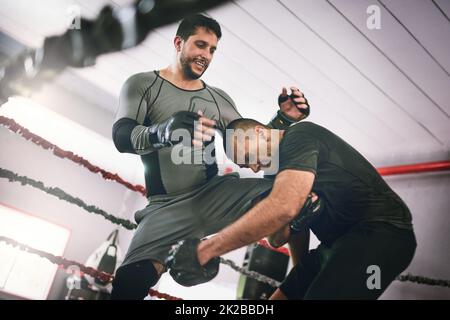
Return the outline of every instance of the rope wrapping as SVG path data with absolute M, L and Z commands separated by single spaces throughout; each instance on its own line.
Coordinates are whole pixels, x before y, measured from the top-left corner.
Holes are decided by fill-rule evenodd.
M 0 242 L 4 242 L 14 247 L 18 247 L 19 249 L 39 256 L 48 260 L 52 263 L 57 265 L 65 269 L 69 268 L 71 266 L 75 266 L 79 267 L 81 272 L 85 274 L 89 275 L 104 282 L 109 282 L 113 280 L 113 276 L 107 273 L 100 271 L 93 269 L 95 268 L 85 266 L 78 262 L 66 259 L 60 256 L 56 256 L 50 253 L 40 250 L 36 249 L 10 238 L 4 236 L 0 236 Z
M 235 262 L 231 260 L 225 259 L 222 257 L 220 257 L 220 261 L 221 263 L 229 266 L 234 270 L 248 277 L 269 285 L 275 288 L 279 287 L 281 283 L 271 278 L 261 274 L 255 271 L 250 271 L 245 268 L 241 267 L 238 266 Z
M 153 296 L 154 296 L 160 299 L 171 300 L 184 300 L 181 298 L 175 297 L 165 293 L 161 293 L 153 289 L 150 289 L 149 292 L 150 295 Z
M 45 186 L 43 182 L 32 179 L 25 176 L 21 176 L 13 172 L 6 169 L 0 168 L 0 177 L 8 179 L 10 181 L 19 182 L 23 185 L 29 185 L 40 190 L 45 192 L 60 199 L 76 205 L 89 212 L 103 216 L 107 220 L 115 224 L 120 225 L 129 230 L 134 230 L 137 226 L 136 224 L 128 220 L 120 218 L 108 213 L 101 209 L 95 206 L 86 204 L 84 201 L 67 193 L 63 190 L 57 187 L 49 187 Z
M 87 160 L 73 152 L 64 150 L 45 139 L 35 134 L 8 117 L 0 116 L 0 125 L 3 125 L 11 131 L 21 136 L 25 139 L 34 143 L 44 149 L 53 151 L 53 154 L 59 157 L 68 159 L 94 173 L 100 173 L 103 178 L 107 180 L 111 180 L 123 185 L 129 189 L 139 193 L 146 197 L 146 190 L 144 186 L 131 184 L 123 179 L 116 173 L 112 173 L 92 164 Z
M 46 259 L 52 263 L 57 265 L 61 268 L 67 270 L 69 267 L 76 266 L 79 268 L 82 274 L 86 274 L 105 283 L 111 282 L 114 278 L 114 275 L 101 271 L 99 271 L 91 267 L 88 267 L 78 262 L 66 259 L 60 256 L 56 256 L 50 253 L 45 252 L 41 250 L 36 249 L 5 236 L 0 236 L 0 242 L 4 242 L 7 244 L 29 253 L 34 254 Z M 149 295 L 157 297 L 161 299 L 172 300 L 182 300 L 182 299 L 163 293 L 162 293 L 150 288 Z
M 401 282 L 411 282 L 413 283 L 426 285 L 433 286 L 437 286 L 450 288 L 450 280 L 437 279 L 433 279 L 421 276 L 416 276 L 409 274 L 405 274 L 407 275 L 400 275 L 395 279 Z

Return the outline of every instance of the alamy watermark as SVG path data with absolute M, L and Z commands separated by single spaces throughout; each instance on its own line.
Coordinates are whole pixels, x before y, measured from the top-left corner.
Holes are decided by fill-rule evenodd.
M 366 284 L 368 289 L 371 290 L 377 289 L 381 289 L 381 270 L 379 266 L 377 265 L 371 265 L 367 267 L 366 272 L 366 273 L 370 275 L 367 279 Z
M 279 133 L 275 130 L 267 130 L 270 134 L 270 140 L 265 137 L 257 137 L 255 130 L 227 129 L 223 138 L 227 141 L 225 152 L 226 156 L 238 165 L 246 167 L 253 165 L 259 165 L 266 174 L 276 174 L 279 167 L 279 157 L 278 153 Z M 177 165 L 184 164 L 202 164 L 211 165 L 215 163 L 220 164 L 225 164 L 225 158 L 217 158 L 215 154 L 215 143 L 204 143 L 203 147 L 191 146 L 192 137 L 188 129 L 177 129 L 172 132 L 172 140 L 181 142 L 174 145 L 171 151 L 171 159 L 173 163 Z
M 81 28 L 81 10 L 80 6 L 74 5 L 72 5 L 67 8 L 66 12 L 67 18 L 66 23 L 67 29 L 74 30 L 80 30 Z
M 77 289 L 81 289 L 81 271 L 79 266 L 75 265 L 71 265 L 66 269 L 66 273 L 70 274 L 70 275 L 66 280 L 66 285 L 69 290 Z
M 366 12 L 369 16 L 368 16 L 366 21 L 366 25 L 369 30 L 377 30 L 381 29 L 381 11 L 379 6 L 377 5 L 370 5 L 369 7 L 368 5 Z

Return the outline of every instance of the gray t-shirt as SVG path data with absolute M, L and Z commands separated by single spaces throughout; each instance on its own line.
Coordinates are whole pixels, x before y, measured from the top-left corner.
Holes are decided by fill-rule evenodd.
M 180 145 L 155 150 L 150 144 L 149 137 L 146 130 L 149 125 L 165 121 L 175 113 L 179 111 L 189 111 L 196 112 L 200 109 L 206 117 L 216 120 L 219 129 L 224 130 L 227 124 L 233 120 L 241 117 L 232 100 L 224 91 L 206 84 L 200 90 L 184 90 L 159 76 L 158 71 L 152 71 L 137 74 L 130 77 L 123 86 L 120 95 L 119 107 L 116 117 L 116 121 L 126 118 L 136 121 L 138 125 L 133 130 L 131 134 L 131 141 L 134 151 L 140 155 L 145 167 L 145 179 L 148 196 L 153 195 L 182 193 L 190 190 L 205 183 L 217 174 L 218 170 L 216 161 L 210 161 L 215 159 L 214 142 L 206 146 L 207 159 L 203 159 L 201 154 L 191 154 L 188 158 L 183 155 L 184 150 L 173 148 L 180 148 Z M 172 158 L 173 151 L 179 155 L 178 160 L 174 162 Z M 202 151 L 190 151 L 193 153 Z M 191 159 L 190 163 L 186 159 Z

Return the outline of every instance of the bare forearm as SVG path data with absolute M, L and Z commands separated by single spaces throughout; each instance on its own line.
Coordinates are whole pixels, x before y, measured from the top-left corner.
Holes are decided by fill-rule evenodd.
M 280 229 L 268 237 L 268 240 L 271 246 L 277 248 L 282 246 L 288 242 L 290 238 L 290 234 L 289 227 L 287 224 Z
M 198 248 L 198 254 L 199 262 L 203 265 L 212 258 L 219 256 L 230 251 L 252 243 L 275 232 L 287 224 L 293 219 L 303 206 L 314 181 L 314 174 L 309 172 L 290 170 L 285 170 L 277 174 L 272 190 L 269 196 L 256 205 L 237 221 L 209 239 L 201 242 Z
M 229 226 L 213 237 L 200 243 L 199 250 L 199 260 L 202 265 L 210 259 L 259 240 L 275 232 L 288 223 L 293 218 L 288 212 L 284 212 L 283 207 L 268 197 L 256 205 L 251 210 L 235 223 Z
M 295 265 L 308 253 L 309 249 L 309 248 L 310 233 L 308 229 L 307 231 L 299 233 L 300 234 L 293 235 L 290 237 L 289 244 L 290 251 L 293 262 L 294 266 Z

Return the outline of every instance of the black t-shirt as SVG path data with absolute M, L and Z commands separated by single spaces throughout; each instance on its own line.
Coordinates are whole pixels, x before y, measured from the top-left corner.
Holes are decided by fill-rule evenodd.
M 357 151 L 342 139 L 328 130 L 316 124 L 309 122 L 301 122 L 287 129 L 280 143 L 279 154 L 279 172 L 286 169 L 291 169 L 311 172 L 315 174 L 315 180 L 313 186 L 313 191 L 326 200 L 325 209 L 313 223 L 311 229 L 321 241 L 332 241 L 356 223 L 363 221 L 383 221 L 404 229 L 412 229 L 412 219 L 409 209 L 397 194 L 391 189 L 373 166 Z

